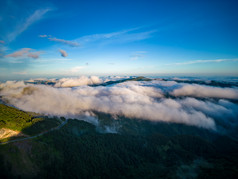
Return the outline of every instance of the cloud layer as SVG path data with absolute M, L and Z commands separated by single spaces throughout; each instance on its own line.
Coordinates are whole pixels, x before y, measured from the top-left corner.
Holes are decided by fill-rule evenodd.
M 228 88 L 222 88 L 205 86 L 194 84 L 190 85 L 185 85 L 178 89 L 175 89 L 171 94 L 175 96 L 190 96 L 194 97 L 211 98 L 215 98 L 234 99 L 238 99 L 238 89 Z
M 58 80 L 54 86 L 57 87 L 73 87 L 86 85 L 90 85 L 102 83 L 102 81 L 99 77 L 95 76 L 93 76 L 89 77 L 89 78 L 85 76 L 82 76 L 78 78 L 63 78 Z M 79 69 L 74 69 L 77 70 Z M 72 71 L 75 72 L 77 71 Z
M 92 77 L 69 78 L 65 78 L 57 80 L 54 86 L 38 85 L 26 84 L 22 81 L 18 82 L 9 81 L 5 83 L 0 84 L 0 95 L 11 104 L 23 110 L 36 112 L 51 115 L 70 117 L 78 117 L 86 113 L 91 114 L 95 111 L 124 116 L 130 118 L 134 118 L 154 121 L 158 121 L 180 123 L 215 130 L 222 129 L 229 127 L 236 126 L 238 122 L 238 105 L 228 100 L 231 99 L 237 99 L 237 93 L 238 89 L 234 88 L 213 88 L 208 86 L 190 85 L 179 85 L 175 82 L 169 82 L 154 80 L 150 82 L 125 82 L 110 86 L 105 86 L 91 87 L 86 85 L 91 84 L 95 84 L 102 83 L 102 79 L 92 75 Z M 183 98 L 176 98 L 176 96 L 183 96 Z M 206 98 L 201 100 L 201 97 Z

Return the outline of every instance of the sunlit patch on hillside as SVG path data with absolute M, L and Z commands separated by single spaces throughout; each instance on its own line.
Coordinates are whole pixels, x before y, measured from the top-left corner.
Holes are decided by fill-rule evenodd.
M 28 136 L 24 134 L 19 131 L 15 131 L 10 129 L 2 128 L 0 130 L 0 140 L 7 138 L 15 137 L 26 136 Z

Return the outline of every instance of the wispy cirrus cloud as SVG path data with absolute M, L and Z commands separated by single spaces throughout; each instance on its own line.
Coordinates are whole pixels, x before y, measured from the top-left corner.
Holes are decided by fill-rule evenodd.
M 176 63 L 166 64 L 167 65 L 188 65 L 192 64 L 205 63 L 217 63 L 231 61 L 238 61 L 238 59 L 216 59 L 214 60 L 198 60 L 183 62 Z
M 150 38 L 151 38 L 153 33 L 157 32 L 157 30 L 143 31 L 142 32 L 140 27 L 136 27 L 138 28 L 133 28 L 115 32 L 98 34 L 86 35 L 74 40 L 75 41 L 69 40 L 61 39 L 54 37 L 53 37 L 50 35 L 42 34 L 38 36 L 42 38 L 46 38 L 51 41 L 52 41 L 71 46 L 72 47 L 77 47 L 82 45 L 82 46 L 90 44 L 101 44 L 105 45 L 107 44 L 122 43 L 126 43 L 143 40 Z
M 80 46 L 80 44 L 74 41 L 66 40 L 53 37 L 50 36 L 52 35 L 39 35 L 39 37 L 44 38 L 46 38 L 51 41 L 57 42 L 68 45 L 72 47 L 76 47 Z
M 48 36 L 49 35 L 39 35 L 39 37 L 44 38 Z
M 151 38 L 154 33 L 158 31 L 156 30 L 149 30 L 151 31 L 139 32 L 124 34 L 123 36 L 119 37 L 118 38 L 114 40 L 114 42 L 121 43 L 126 43 L 138 41 L 145 40 Z
M 33 64 L 38 64 L 36 65 L 43 64 L 49 65 L 47 64 L 51 63 L 57 63 L 57 64 L 61 63 L 65 63 L 72 60 L 73 59 L 65 58 L 39 58 L 38 60 L 34 60 L 30 62 Z
M 79 46 L 79 43 L 67 40 L 54 38 L 47 38 L 51 41 L 59 42 L 65 44 L 66 44 L 70 46 L 75 47 Z
M 133 29 L 122 30 L 122 31 L 107 33 L 97 34 L 87 35 L 79 38 L 76 40 L 82 43 L 84 43 L 96 41 L 104 39 L 104 40 L 117 37 L 130 32 L 133 31 L 137 30 L 139 28 L 131 28 Z
M 24 75 L 29 74 L 25 71 L 20 71 L 18 72 L 13 72 L 13 74 L 22 75 Z
M 126 43 L 143 40 L 147 39 L 152 37 L 152 33 L 153 34 L 158 31 L 156 30 L 142 31 L 140 27 L 136 28 L 133 28 L 125 30 L 115 32 L 99 34 L 94 34 L 81 37 L 75 40 L 78 42 L 83 45 L 93 43 L 111 44 L 116 43 Z
M 20 24 L 18 24 L 14 31 L 8 34 L 7 37 L 7 41 L 10 42 L 14 40 L 15 40 L 16 37 L 26 30 L 34 23 L 38 21 L 43 18 L 43 17 L 47 12 L 51 10 L 52 9 L 47 8 L 45 9 L 39 9 L 34 12 L 34 13 L 24 20 L 24 22 Z
M 80 71 L 82 69 L 86 67 L 84 66 L 76 66 L 74 67 L 69 70 L 71 73 L 75 73 Z
M 133 60 L 137 60 L 144 57 L 145 55 L 144 54 L 148 52 L 145 51 L 137 51 L 132 54 L 130 59 Z

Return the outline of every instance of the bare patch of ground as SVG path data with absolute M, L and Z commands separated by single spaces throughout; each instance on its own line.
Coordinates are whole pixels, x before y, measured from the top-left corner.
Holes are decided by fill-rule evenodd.
M 0 131 L 0 140 L 3 139 L 13 137 L 24 136 L 28 136 L 24 134 L 19 131 L 15 131 L 10 129 L 5 128 L 1 128 Z

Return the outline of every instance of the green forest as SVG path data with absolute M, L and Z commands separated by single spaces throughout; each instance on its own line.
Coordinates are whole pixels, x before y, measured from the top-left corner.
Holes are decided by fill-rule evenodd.
M 99 120 L 98 126 L 79 120 L 73 119 L 69 119 L 66 125 L 36 138 L 7 144 L 0 145 L 0 167 L 1 169 L 0 178 L 217 178 L 236 178 L 238 175 L 238 144 L 236 140 L 230 138 L 208 130 L 184 125 L 159 122 L 151 122 L 143 120 L 130 119 L 118 116 L 118 120 L 114 121 L 112 115 L 100 113 L 95 113 Z M 36 114 L 27 113 L 1 104 L 1 128 L 8 128 L 20 130 L 24 133 L 30 135 L 36 134 L 48 129 L 53 128 L 60 124 L 64 119 L 45 117 L 38 118 Z M 108 132 L 107 128 L 114 128 L 113 133 Z

